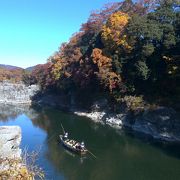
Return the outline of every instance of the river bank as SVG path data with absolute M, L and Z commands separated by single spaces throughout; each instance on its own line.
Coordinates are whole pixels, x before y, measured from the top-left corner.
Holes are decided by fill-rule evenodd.
M 107 124 L 114 128 L 119 129 L 125 129 L 127 128 L 135 133 L 142 133 L 149 136 L 153 137 L 154 139 L 171 142 L 180 142 L 180 125 L 179 118 L 177 114 L 173 109 L 165 107 L 158 107 L 155 109 L 147 109 L 140 113 L 135 115 L 130 112 L 115 114 L 113 113 L 109 114 L 105 111 L 101 112 L 96 111 L 92 112 L 84 112 L 80 111 L 74 112 L 76 115 L 81 116 L 87 117 L 96 122 L 101 122 L 99 123 Z
M 17 84 L 13 84 L 5 81 L 0 83 L 0 103 L 5 104 L 19 104 L 18 107 L 22 104 L 35 104 L 41 106 L 48 106 L 52 107 L 57 108 L 64 111 L 69 111 L 79 116 L 84 116 L 89 118 L 94 121 L 109 125 L 112 127 L 120 129 L 125 129 L 127 128 L 136 133 L 143 133 L 154 138 L 159 140 L 163 140 L 173 142 L 180 142 L 180 117 L 179 113 L 172 108 L 163 106 L 153 106 L 144 101 L 142 97 L 126 96 L 122 98 L 120 103 L 116 107 L 116 111 L 112 110 L 112 105 L 110 105 L 108 99 L 102 98 L 94 102 L 88 107 L 82 108 L 83 105 L 79 106 L 79 101 L 72 94 L 66 95 L 60 95 L 44 94 L 38 93 L 39 87 L 36 85 L 26 86 L 21 83 Z M 18 110 L 22 110 L 20 107 Z M 26 112 L 27 110 L 30 108 L 26 108 Z
M 179 113 L 172 108 L 163 106 L 151 105 L 145 102 L 142 98 L 143 97 L 126 96 L 122 99 L 118 106 L 116 106 L 116 112 L 111 110 L 108 100 L 104 99 L 101 99 L 93 103 L 88 109 L 84 108 L 80 108 L 76 105 L 76 101 L 78 105 L 78 102 L 74 98 L 65 96 L 55 96 L 45 94 L 47 95 L 39 97 L 32 102 L 41 106 L 48 106 L 56 108 L 63 110 L 69 111 L 79 116 L 83 116 L 88 118 L 96 122 L 107 124 L 114 128 L 121 130 L 122 129 L 126 129 L 130 130 L 134 133 L 142 133 L 153 138 L 161 141 L 176 142 L 180 143 L 180 117 Z

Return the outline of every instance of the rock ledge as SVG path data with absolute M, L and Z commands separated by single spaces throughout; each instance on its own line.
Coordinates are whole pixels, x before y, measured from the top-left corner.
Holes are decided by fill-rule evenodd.
M 0 140 L 0 156 L 2 159 L 9 158 L 21 158 L 21 149 L 19 148 L 21 141 L 21 128 L 17 126 L 0 126 L 0 135 L 1 133 Z

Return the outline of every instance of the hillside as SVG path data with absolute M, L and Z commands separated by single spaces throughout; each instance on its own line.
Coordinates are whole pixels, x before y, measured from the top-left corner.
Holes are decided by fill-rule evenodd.
M 23 81 L 25 76 L 29 76 L 29 75 L 33 70 L 36 66 L 29 67 L 25 69 L 24 69 L 20 67 L 10 65 L 0 64 L 0 81 L 8 80 L 12 82 L 16 82 Z
M 113 102 L 118 103 L 123 96 L 127 95 L 140 96 L 152 103 L 171 105 L 178 104 L 179 98 L 180 66 L 179 62 L 180 54 L 180 20 L 179 7 L 176 0 L 169 1 L 167 0 L 161 0 L 157 2 L 149 0 L 135 2 L 126 0 L 121 2 L 110 4 L 98 11 L 93 12 L 86 23 L 82 24 L 80 31 L 74 34 L 70 39 L 68 43 L 63 43 L 59 49 L 49 60 L 46 64 L 37 66 L 32 73 L 32 77 L 40 84 L 43 91 L 50 91 L 58 93 L 64 92 L 74 94 L 78 94 L 81 99 L 91 100 L 97 96 L 105 96 Z
M 0 64 L 0 68 L 1 68 L 9 70 L 19 69 L 23 69 L 23 68 L 15 66 L 3 64 Z
M 24 69 L 19 67 L 10 65 L 0 64 L 0 81 L 8 80 L 12 82 L 17 82 L 21 81 L 23 76 L 24 70 Z
M 180 66 L 179 62 L 180 54 L 180 22 L 179 7 L 176 0 L 169 1 L 163 0 L 157 2 L 149 0 L 136 2 L 125 0 L 125 1 L 110 4 L 98 11 L 93 12 L 86 23 L 82 24 L 80 31 L 74 34 L 67 43 L 63 43 L 57 52 L 49 58 L 48 63 L 28 68 L 24 77 L 25 82 L 28 84 L 39 83 L 43 92 L 50 92 L 60 94 L 63 92 L 71 94 L 75 94 L 83 101 L 86 99 L 92 100 L 99 96 L 108 98 L 113 103 L 119 103 L 123 97 L 127 95 L 144 97 L 143 99 L 153 104 L 178 105 L 180 96 L 179 93 L 180 88 L 178 85 L 180 81 Z M 21 79 L 23 71 L 19 69 L 14 71 L 11 67 L 7 66 L 11 69 L 4 74 L 3 70 L 0 79 Z
M 31 72 L 36 68 L 36 66 L 33 66 L 25 68 L 26 71 Z

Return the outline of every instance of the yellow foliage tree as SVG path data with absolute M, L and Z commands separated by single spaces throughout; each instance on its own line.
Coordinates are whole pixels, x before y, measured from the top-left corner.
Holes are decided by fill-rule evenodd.
M 126 13 L 120 12 L 122 11 L 117 11 L 111 15 L 107 21 L 107 23 L 103 26 L 102 31 L 101 37 L 102 41 L 105 46 L 106 49 L 113 50 L 117 50 L 115 49 L 119 46 L 121 46 L 126 49 L 129 50 L 131 49 L 131 47 L 128 43 L 127 41 L 127 37 L 125 33 L 124 34 L 124 29 L 128 22 L 130 18 L 128 14 Z
M 52 64 L 51 73 L 54 80 L 54 81 L 58 81 L 61 77 L 63 73 L 63 70 L 67 63 L 66 61 L 60 54 L 56 53 L 51 57 L 50 56 L 49 60 Z

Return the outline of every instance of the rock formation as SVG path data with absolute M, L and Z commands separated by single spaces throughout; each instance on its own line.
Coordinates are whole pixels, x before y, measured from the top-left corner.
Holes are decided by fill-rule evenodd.
M 21 141 L 21 128 L 17 126 L 1 126 L 0 129 L 0 135 L 1 133 L 0 140 L 0 156 L 2 159 L 9 158 L 14 158 L 18 159 L 21 158 L 21 149 L 19 148 Z
M 180 116 L 178 112 L 171 108 L 158 106 L 154 108 L 142 108 L 140 112 L 138 108 L 136 109 L 138 110 L 131 111 L 127 109 L 122 110 L 122 112 L 118 113 L 109 112 L 107 107 L 108 107 L 108 105 L 104 108 L 99 108 L 99 105 L 97 109 L 92 108 L 92 111 L 88 112 L 84 111 L 85 112 L 81 111 L 73 112 L 76 114 L 80 116 L 85 116 L 97 122 L 108 124 L 113 127 L 120 129 L 124 128 L 125 129 L 127 128 L 132 130 L 132 132 L 137 132 L 146 134 L 156 139 L 168 141 L 173 142 L 180 142 Z
M 0 82 L 0 103 L 9 104 L 20 104 L 31 103 L 31 98 L 39 89 L 40 88 L 36 85 L 26 86 L 25 84 L 21 83 L 15 83 L 17 84 L 10 83 L 6 81 L 2 82 Z
M 20 180 L 27 179 L 32 180 L 34 179 L 33 174 L 29 172 L 25 163 L 23 163 L 22 159 L 20 146 L 21 140 L 21 128 L 17 126 L 0 126 L 0 172 L 0 179 L 5 180 L 11 179 L 14 180 Z

